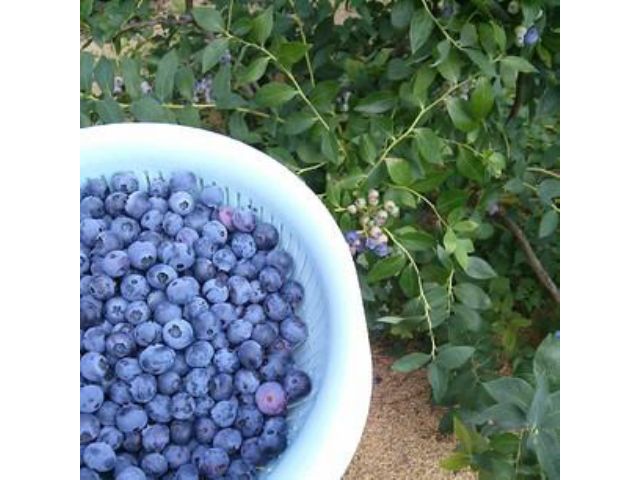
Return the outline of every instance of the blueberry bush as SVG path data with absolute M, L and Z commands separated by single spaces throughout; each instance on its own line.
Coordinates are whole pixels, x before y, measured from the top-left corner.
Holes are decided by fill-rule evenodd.
M 433 403 L 449 407 L 441 429 L 454 432 L 460 445 L 441 465 L 451 471 L 471 467 L 483 478 L 559 478 L 559 227 L 560 207 L 559 142 L 559 0 L 473 0 L 461 3 L 448 0 L 351 1 L 305 0 L 195 2 L 175 0 L 163 3 L 144 0 L 81 0 L 81 126 L 130 121 L 179 123 L 220 132 L 262 149 L 302 178 L 333 213 L 355 257 L 372 338 L 392 339 L 405 350 L 393 366 L 398 372 L 426 369 Z

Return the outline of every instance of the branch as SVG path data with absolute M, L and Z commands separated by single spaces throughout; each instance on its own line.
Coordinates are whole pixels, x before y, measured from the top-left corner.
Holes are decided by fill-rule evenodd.
M 503 208 L 499 208 L 493 216 L 507 228 L 515 238 L 523 251 L 529 264 L 533 270 L 539 282 L 549 293 L 556 303 L 560 304 L 560 293 L 558 288 L 548 273 L 543 266 L 533 249 L 530 243 L 522 230 L 512 219 L 508 217 Z

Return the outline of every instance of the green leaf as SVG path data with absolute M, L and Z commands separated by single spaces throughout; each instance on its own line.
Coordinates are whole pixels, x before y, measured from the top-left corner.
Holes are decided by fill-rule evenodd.
M 410 227 L 405 227 L 402 229 L 397 229 L 394 233 L 403 245 L 403 246 L 409 250 L 419 251 L 423 251 L 434 247 L 436 243 L 433 236 L 426 232 Z
M 456 167 L 461 175 L 473 181 L 480 183 L 484 182 L 484 166 L 480 160 L 471 152 L 464 148 L 460 148 L 456 160 Z
M 473 24 L 467 22 L 462 28 L 460 32 L 460 43 L 462 46 L 469 47 L 477 45 L 478 41 L 478 36 L 476 28 Z
M 414 77 L 412 89 L 412 94 L 415 98 L 418 104 L 424 106 L 428 97 L 428 89 L 435 79 L 436 75 L 436 71 L 427 65 L 424 65 L 418 69 Z
M 441 403 L 444 399 L 448 386 L 448 371 L 442 367 L 433 362 L 428 365 L 428 372 L 433 398 L 435 403 Z
M 556 391 L 560 385 L 560 341 L 551 335 L 548 335 L 539 346 L 534 357 L 534 372 L 537 377 L 544 376 L 549 383 L 549 387 L 552 391 Z
M 463 220 L 457 222 L 453 225 L 453 229 L 457 232 L 462 233 L 469 233 L 473 232 L 478 229 L 478 225 L 475 221 L 469 220 Z
M 438 196 L 437 203 L 437 207 L 441 214 L 445 214 L 454 209 L 465 205 L 468 199 L 468 192 L 464 190 L 450 188 L 452 189 L 446 189 Z
M 486 310 L 492 307 L 491 298 L 479 287 L 470 283 L 461 283 L 453 287 L 454 292 L 456 296 L 462 303 L 470 308 L 481 310 Z
M 239 71 L 236 78 L 238 85 L 243 85 L 257 81 L 263 76 L 270 61 L 268 57 L 258 57 L 251 62 L 248 66 L 244 68 Z
M 337 141 L 335 136 L 330 132 L 326 130 L 322 130 L 321 135 L 321 152 L 331 163 L 336 164 L 341 164 L 341 158 L 339 154 L 339 149 Z
M 425 10 L 421 10 L 412 16 L 410 27 L 410 42 L 412 53 L 417 52 L 425 43 L 428 39 L 434 27 L 434 22 L 427 14 Z
M 93 0 L 81 0 L 80 3 L 80 15 L 81 19 L 86 20 L 89 16 L 91 13 L 93 9 Z
M 210 32 L 220 32 L 224 31 L 224 23 L 221 14 L 215 8 L 207 6 L 196 6 L 198 7 L 193 7 L 192 12 L 194 19 L 197 25 L 204 30 Z
M 112 93 L 114 82 L 114 61 L 103 56 L 99 58 L 99 59 L 94 69 L 94 76 L 103 94 L 111 95 Z
M 533 73 L 538 71 L 530 62 L 525 59 L 521 57 L 513 56 L 507 56 L 501 59 L 502 64 L 511 68 L 514 70 L 525 73 Z
M 559 222 L 559 217 L 558 213 L 554 210 L 550 210 L 545 213 L 541 219 L 538 234 L 539 238 L 543 238 L 548 236 L 555 232 L 558 226 Z
M 310 49 L 310 46 L 300 42 L 295 41 L 291 42 L 282 42 L 274 53 L 279 62 L 286 68 L 290 68 L 296 63 L 301 60 Z
M 400 0 L 402 1 L 395 2 L 391 10 L 391 23 L 394 28 L 398 29 L 402 29 L 408 26 L 410 22 L 414 12 L 414 8 L 412 0 Z
M 131 110 L 137 121 L 144 122 L 174 123 L 175 119 L 172 113 L 166 109 L 156 100 L 147 96 L 135 101 L 131 105 Z
M 110 97 L 106 97 L 105 99 L 100 101 L 96 102 L 96 110 L 100 118 L 105 124 L 112 123 L 120 123 L 124 121 L 124 113 L 121 107 L 114 99 Z
M 469 48 L 465 50 L 466 55 L 470 58 L 473 63 L 478 66 L 481 72 L 485 75 L 489 77 L 494 77 L 496 74 L 496 70 L 493 62 L 488 58 L 486 54 L 481 51 L 474 49 Z
M 499 48 L 503 51 L 506 49 L 506 34 L 503 28 L 499 25 L 493 22 L 492 21 L 491 25 L 493 29 L 494 39 Z
M 494 103 L 494 94 L 490 83 L 487 78 L 484 77 L 479 79 L 474 90 L 471 95 L 469 107 L 471 112 L 476 119 L 483 120 L 490 112 Z
M 498 403 L 506 403 L 515 405 L 524 412 L 527 412 L 533 398 L 534 390 L 532 386 L 522 379 L 514 377 L 503 377 L 484 383 L 483 385 L 491 397 Z
M 500 403 L 487 408 L 475 416 L 474 421 L 478 424 L 488 423 L 502 431 L 507 430 L 514 430 L 522 428 L 526 426 L 527 422 L 525 415 L 520 409 L 513 404 L 507 403 Z
M 459 55 L 456 50 L 451 50 L 445 59 L 437 65 L 437 69 L 440 74 L 446 79 L 450 82 L 457 83 L 460 77 L 462 65 Z
M 443 242 L 445 250 L 448 254 L 452 254 L 456 250 L 457 244 L 457 237 L 455 233 L 452 229 L 448 228 L 443 238 Z
M 482 325 L 482 319 L 479 313 L 475 310 L 469 308 L 462 304 L 454 304 L 454 311 L 457 317 L 463 322 L 466 329 L 473 332 L 477 332 L 481 329 Z
M 368 114 L 379 114 L 387 111 L 394 107 L 396 102 L 396 95 L 389 91 L 382 91 L 378 92 L 375 92 L 362 99 L 354 109 L 357 112 Z
M 224 38 L 218 38 L 206 46 L 203 52 L 202 59 L 202 69 L 201 73 L 204 74 L 217 64 L 222 56 L 228 48 L 228 39 Z
M 201 127 L 200 113 L 197 109 L 189 105 L 179 109 L 176 112 L 176 116 L 177 122 L 181 125 L 189 126 L 198 128 Z
M 80 56 L 80 83 L 81 91 L 87 93 L 91 93 L 91 89 L 93 80 L 93 68 L 94 56 L 87 52 L 82 52 Z
M 252 30 L 253 36 L 259 44 L 263 45 L 269 37 L 273 28 L 274 21 L 273 20 L 273 7 L 270 6 L 266 9 L 259 15 L 253 19 L 252 24 Z
M 560 477 L 560 443 L 557 434 L 544 430 L 540 430 L 531 436 L 531 442 L 537 458 L 544 472 L 549 480 L 558 480 Z
M 493 268 L 486 261 L 479 257 L 470 256 L 468 260 L 468 264 L 465 272 L 469 277 L 480 280 L 485 280 L 497 277 L 497 275 Z
M 90 119 L 85 113 L 81 113 L 80 118 L 80 124 L 81 128 L 85 128 L 91 126 L 91 124 L 92 124 Z
M 403 292 L 408 298 L 412 298 L 418 296 L 419 292 L 419 281 L 415 271 L 414 271 L 412 267 L 408 266 L 403 269 L 398 281 L 399 285 Z
M 471 432 L 458 417 L 454 417 L 453 423 L 454 427 L 454 433 L 456 438 L 460 443 L 465 453 L 469 455 L 473 453 L 473 441 L 472 437 Z
M 560 181 L 556 179 L 544 179 L 538 187 L 538 194 L 541 200 L 545 203 L 549 204 L 553 203 L 553 199 L 560 197 Z
M 426 162 L 431 164 L 442 165 L 443 163 L 442 154 L 443 142 L 430 128 L 420 128 L 415 130 L 415 139 L 417 148 L 421 158 Z
M 386 75 L 389 80 L 396 81 L 401 80 L 408 77 L 412 74 L 412 69 L 406 61 L 398 58 L 395 58 L 390 60 L 387 66 L 387 70 Z
M 479 127 L 476 121 L 466 112 L 465 103 L 461 98 L 449 98 L 446 102 L 447 111 L 455 127 L 464 132 L 469 132 L 474 130 Z
M 470 465 L 471 457 L 467 453 L 459 452 L 454 452 L 448 457 L 440 461 L 440 466 L 444 469 L 453 471 L 457 471 L 465 468 Z
M 181 66 L 176 72 L 175 81 L 176 87 L 181 96 L 186 100 L 191 101 L 193 97 L 193 90 L 195 82 L 195 77 L 190 67 L 185 66 Z
M 313 126 L 317 121 L 317 117 L 309 113 L 302 111 L 296 112 L 288 116 L 284 124 L 284 131 L 289 135 L 297 135 L 307 130 Z
M 447 347 L 442 347 L 439 351 L 436 360 L 437 364 L 449 370 L 458 368 L 465 364 L 471 357 L 475 351 L 475 348 L 470 346 L 451 346 Z
M 277 107 L 289 101 L 297 95 L 297 91 L 293 88 L 283 83 L 277 82 L 271 82 L 261 87 L 257 92 L 255 96 L 255 100 L 258 105 L 264 107 Z
M 163 102 L 167 102 L 172 98 L 174 85 L 175 76 L 179 63 L 177 54 L 175 50 L 168 51 L 159 62 L 155 80 L 155 91 L 159 99 Z
M 430 356 L 425 353 L 417 352 L 405 355 L 399 359 L 395 361 L 392 365 L 391 369 L 398 372 L 407 373 L 416 370 L 424 366 L 429 362 Z
M 389 175 L 394 183 L 398 185 L 407 186 L 413 182 L 413 176 L 410 164 L 406 160 L 394 157 L 387 157 L 385 161 Z
M 142 81 L 141 77 L 139 73 L 140 69 L 138 62 L 131 58 L 127 57 L 122 60 L 122 70 L 126 93 L 129 95 L 132 100 L 139 98 L 141 94 L 140 86 Z
M 401 254 L 397 254 L 389 257 L 384 258 L 375 263 L 369 272 L 367 278 L 370 283 L 376 282 L 384 279 L 392 277 L 400 273 L 406 262 L 405 256 Z

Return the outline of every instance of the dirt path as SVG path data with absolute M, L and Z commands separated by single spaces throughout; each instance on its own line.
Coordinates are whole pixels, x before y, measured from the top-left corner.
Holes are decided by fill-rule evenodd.
M 477 478 L 469 470 L 456 474 L 448 473 L 439 467 L 439 461 L 447 456 L 455 446 L 455 439 L 451 437 L 444 437 L 438 433 L 438 423 L 443 411 L 430 406 L 428 402 L 428 387 L 423 370 L 409 374 L 401 374 L 389 370 L 393 360 L 375 348 L 374 357 L 374 388 L 367 426 L 357 452 L 343 480 L 429 480 L 452 479 L 469 480 Z

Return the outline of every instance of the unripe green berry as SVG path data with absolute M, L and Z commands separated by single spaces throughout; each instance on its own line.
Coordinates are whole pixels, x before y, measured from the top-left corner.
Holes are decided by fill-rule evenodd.
M 354 204 L 359 211 L 364 210 L 366 207 L 366 201 L 364 198 L 360 197 L 361 198 L 356 199 L 354 203 Z
M 354 215 L 357 213 L 357 208 L 354 204 L 350 204 L 352 205 L 347 206 L 346 210 L 349 214 Z
M 507 8 L 508 12 L 513 15 L 517 14 L 520 10 L 520 7 L 519 2 L 514 0 L 510 2 Z
M 395 202 L 391 200 L 387 200 L 384 204 L 384 208 L 387 212 L 391 213 L 391 211 L 395 208 L 397 208 Z

